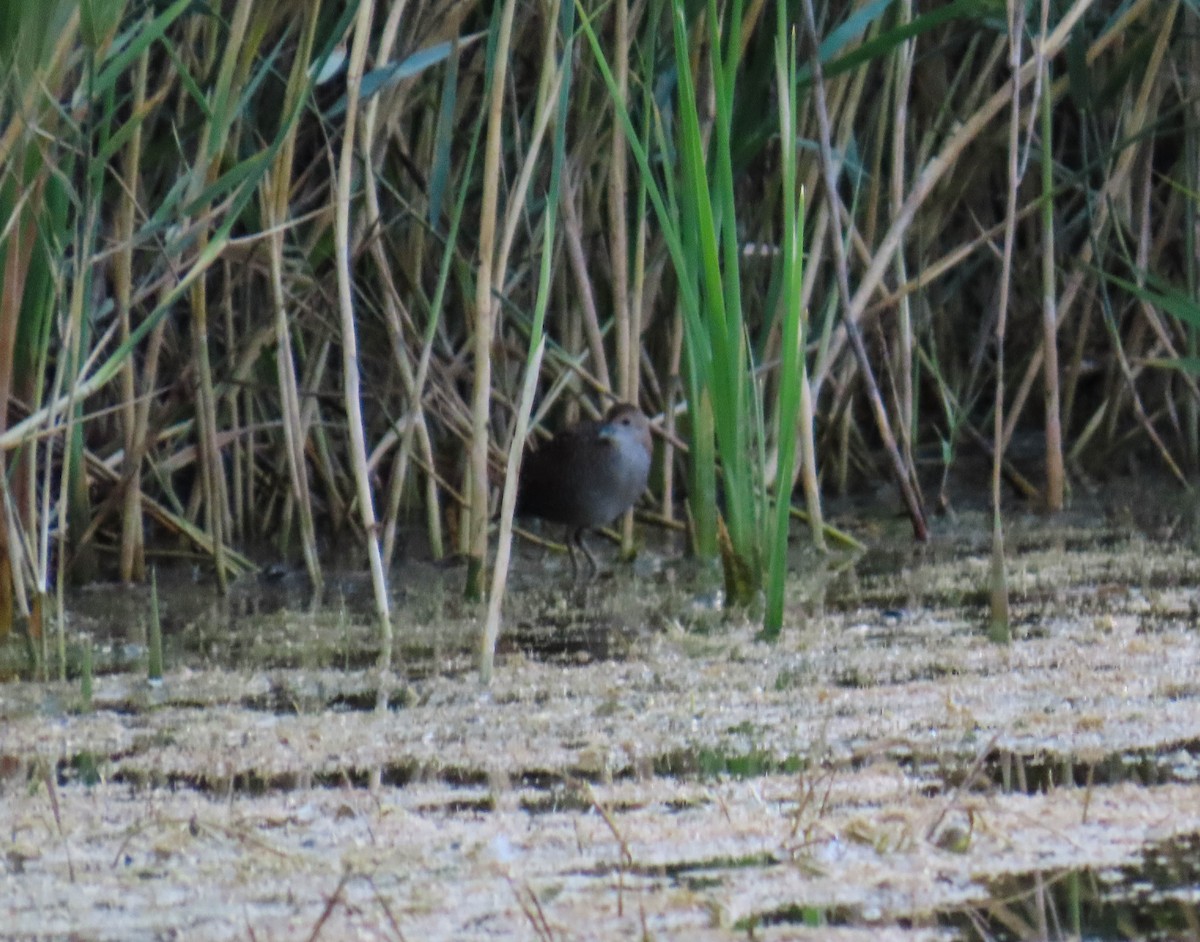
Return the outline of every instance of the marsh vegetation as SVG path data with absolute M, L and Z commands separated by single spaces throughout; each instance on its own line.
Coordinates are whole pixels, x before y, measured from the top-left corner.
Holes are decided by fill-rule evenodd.
M 368 927 L 386 937 L 567 936 L 585 918 L 601 935 L 792 936 L 812 922 L 862 936 L 1078 934 L 1089 899 L 1112 900 L 1121 875 L 1178 874 L 1151 927 L 1173 937 L 1198 931 L 1177 902 L 1195 866 L 1197 702 L 1190 494 L 1200 462 L 1196 207 L 1200 184 L 1197 11 L 1175 2 L 749 3 L 196 0 L 50 0 L 0 4 L 0 817 L 8 822 L 1 894 L 19 931 L 87 932 L 118 912 L 120 938 L 161 935 L 175 919 L 214 939 L 287 920 L 283 935 Z M 656 447 L 649 491 L 604 552 L 611 578 L 572 588 L 555 556 L 511 533 L 519 460 L 525 447 L 623 400 L 653 417 Z M 1135 936 L 1146 924 L 1133 902 L 1102 931 Z M 1165 506 L 1167 531 L 1138 517 Z M 869 516 L 844 508 L 873 495 Z

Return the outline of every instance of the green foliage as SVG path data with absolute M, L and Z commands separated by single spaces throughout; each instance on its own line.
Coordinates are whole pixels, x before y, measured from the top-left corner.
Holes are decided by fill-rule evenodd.
M 767 420 L 777 424 L 779 449 L 787 451 L 778 479 L 790 482 L 799 385 L 804 379 L 799 289 L 803 255 L 803 215 L 795 190 L 795 139 L 790 134 L 786 149 L 791 168 L 791 186 L 785 198 L 784 221 L 787 244 L 784 257 L 782 395 L 772 409 L 765 408 L 756 378 L 743 309 L 732 135 L 736 79 L 740 68 L 742 7 L 737 1 L 723 16 L 713 0 L 692 29 L 682 4 L 671 5 L 676 85 L 676 138 L 670 142 L 660 130 L 655 142 L 664 167 L 669 167 L 659 188 L 645 140 L 638 137 L 620 101 L 617 108 L 665 237 L 677 275 L 684 328 L 690 425 L 690 500 L 698 554 L 711 557 L 720 550 L 728 599 L 741 606 L 754 600 L 763 588 L 767 563 L 771 569 L 771 622 L 777 629 L 782 616 L 790 494 L 784 494 L 771 515 L 766 483 Z M 701 123 L 691 64 L 696 51 L 692 34 L 707 27 L 708 75 L 715 101 L 711 146 Z M 789 84 L 779 90 L 794 110 L 795 67 L 787 65 L 786 22 L 781 13 L 778 23 L 779 78 Z M 719 457 L 724 500 L 723 528 L 716 517 L 716 464 Z M 611 91 L 614 87 L 595 34 L 587 21 L 584 25 Z
M 51 572 L 54 540 L 113 540 L 133 466 L 149 472 L 139 487 L 163 509 L 153 532 L 184 535 L 207 554 L 206 498 L 197 497 L 197 344 L 209 344 L 216 399 L 213 465 L 248 519 L 230 540 L 277 534 L 294 518 L 279 416 L 276 315 L 298 351 L 300 456 L 323 527 L 344 528 L 359 498 L 348 482 L 332 262 L 349 256 L 367 392 L 363 395 L 374 485 L 421 494 L 431 518 L 454 524 L 462 489 L 464 389 L 469 388 L 482 164 L 476 156 L 490 66 L 484 42 L 492 6 L 416 3 L 385 50 L 383 20 L 373 27 L 362 113 L 379 113 L 371 137 L 357 138 L 349 245 L 338 244 L 331 221 L 339 206 L 329 176 L 343 145 L 345 64 L 358 4 L 158 0 L 0 2 L 0 268 L 7 427 L 2 431 L 16 545 L 0 567 L 34 590 Z M 623 225 L 642 300 L 642 404 L 664 412 L 686 398 L 687 484 L 696 553 L 713 562 L 723 553 L 731 600 L 765 599 L 767 634 L 781 627 L 798 391 L 812 388 L 825 488 L 858 487 L 878 472 L 876 432 L 862 423 L 860 365 L 845 358 L 822 189 L 815 189 L 817 152 L 806 53 L 791 46 L 798 6 L 712 1 L 630 4 L 629 99 L 610 112 L 615 6 L 582 0 L 548 29 L 540 6 L 519 4 L 498 174 L 507 187 L 525 173 L 538 95 L 566 47 L 583 38 L 592 52 L 567 61 L 552 126 L 557 157 L 530 162 L 530 184 L 513 212 L 492 375 L 491 462 L 509 429 L 530 335 L 540 321 L 549 343 L 540 388 L 604 397 L 598 362 L 615 346 L 609 235 Z M 1023 188 L 1022 221 L 1039 210 L 1059 237 L 1046 262 L 1060 271 L 1063 429 L 1081 466 L 1140 449 L 1192 471 L 1200 467 L 1195 227 L 1199 139 L 1185 73 L 1193 10 L 1166 5 L 1050 9 L 1047 37 L 1029 17 L 1024 61 L 1044 49 L 1061 81 L 1022 85 L 1022 109 L 1044 93 L 1053 123 L 1022 122 L 1022 151 L 1041 161 L 1047 206 Z M 815 7 L 842 201 L 849 284 L 864 295 L 857 317 L 890 414 L 907 424 L 915 454 L 931 444 L 952 461 L 992 418 L 990 323 L 999 183 L 1008 177 L 999 135 L 1011 77 L 996 0 L 955 0 L 904 16 L 900 4 L 876 0 Z M 1036 370 L 1041 349 L 1039 227 L 1027 226 L 1016 243 L 1007 384 L 1012 431 L 1038 430 Z M 612 128 L 625 135 L 637 171 L 622 208 L 605 201 Z M 739 252 L 746 241 L 780 247 L 780 257 L 749 263 Z M 265 245 L 281 242 L 279 309 Z M 126 259 L 130 303 L 123 309 L 112 288 Z M 58 500 L 77 500 L 76 519 L 60 534 Z M 579 212 L 571 227 L 560 218 L 559 186 Z M 897 406 L 904 380 L 918 401 L 909 415 Z M 675 363 L 677 312 L 687 333 L 681 363 Z M 212 312 L 194 332 L 200 287 Z M 892 315 L 903 297 L 911 306 L 911 327 Z M 0 607 L 23 604 L 1 585 Z M 812 297 L 812 325 L 799 302 Z
M 778 636 L 783 623 L 791 503 L 790 491 L 796 452 L 796 426 L 800 411 L 801 384 L 808 384 L 805 352 L 806 318 L 802 308 L 805 208 L 803 193 L 797 191 L 796 129 L 798 113 L 797 88 L 797 55 L 794 36 L 790 37 L 781 3 L 777 14 L 776 63 L 781 135 L 781 170 L 783 202 L 783 288 L 780 302 L 783 306 L 779 397 L 776 416 L 776 436 L 779 458 L 776 474 L 776 500 L 765 537 L 769 570 L 767 580 L 767 603 L 764 615 L 764 633 L 769 637 Z

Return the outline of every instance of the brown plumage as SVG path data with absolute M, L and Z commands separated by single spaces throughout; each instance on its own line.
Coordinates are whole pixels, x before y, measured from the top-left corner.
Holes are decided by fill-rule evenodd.
M 523 457 L 516 512 L 567 525 L 572 531 L 569 545 L 581 548 L 595 572 L 598 567 L 583 538 L 587 529 L 607 524 L 631 508 L 647 487 L 652 455 L 652 446 L 648 419 L 632 404 L 617 404 L 610 409 L 602 421 L 584 421 L 560 432 L 551 440 Z

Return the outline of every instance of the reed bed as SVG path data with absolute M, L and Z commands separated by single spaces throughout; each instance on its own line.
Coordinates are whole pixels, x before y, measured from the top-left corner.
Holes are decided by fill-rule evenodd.
M 1200 466 L 1196 210 L 1200 181 L 1197 12 L 1176 2 L 1002 4 L 959 0 L 920 10 L 908 0 L 870 4 L 640 1 L 483 4 L 420 0 L 296 3 L 273 0 L 51 0 L 4 6 L 0 26 L 0 443 L 4 465 L 0 526 L 0 638 L 21 615 L 37 638 L 66 580 L 144 579 L 152 555 L 183 550 L 212 564 L 220 588 L 267 556 L 302 560 L 316 584 L 334 542 L 358 544 L 376 576 L 381 625 L 388 622 L 383 582 L 405 531 L 420 530 L 433 555 L 465 554 L 468 595 L 484 595 L 500 489 L 523 437 L 522 388 L 535 432 L 630 399 L 661 420 L 660 463 L 651 487 L 661 520 L 687 522 L 698 555 L 723 559 L 734 599 L 755 599 L 764 572 L 782 580 L 788 500 L 799 482 L 820 540 L 820 497 L 890 479 L 920 539 L 941 477 L 963 452 L 983 449 L 1022 496 L 1052 511 L 1064 506 L 1072 479 L 1158 461 L 1187 488 Z M 767 626 L 780 626 L 782 596 L 771 590 Z

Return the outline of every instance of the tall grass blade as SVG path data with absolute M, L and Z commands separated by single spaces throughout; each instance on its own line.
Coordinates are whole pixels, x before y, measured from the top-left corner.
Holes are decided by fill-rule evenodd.
M 778 451 L 773 518 L 770 523 L 767 556 L 769 567 L 767 579 L 763 632 L 769 638 L 777 637 L 783 625 L 791 504 L 791 488 L 796 451 L 796 432 L 800 409 L 802 388 L 807 386 L 805 351 L 806 326 L 802 298 L 805 208 L 803 192 L 798 192 L 796 179 L 797 57 L 794 34 L 789 36 L 782 3 L 777 13 L 775 44 L 776 80 L 778 89 L 783 217 L 783 273 L 779 397 L 776 414 L 776 442 Z

